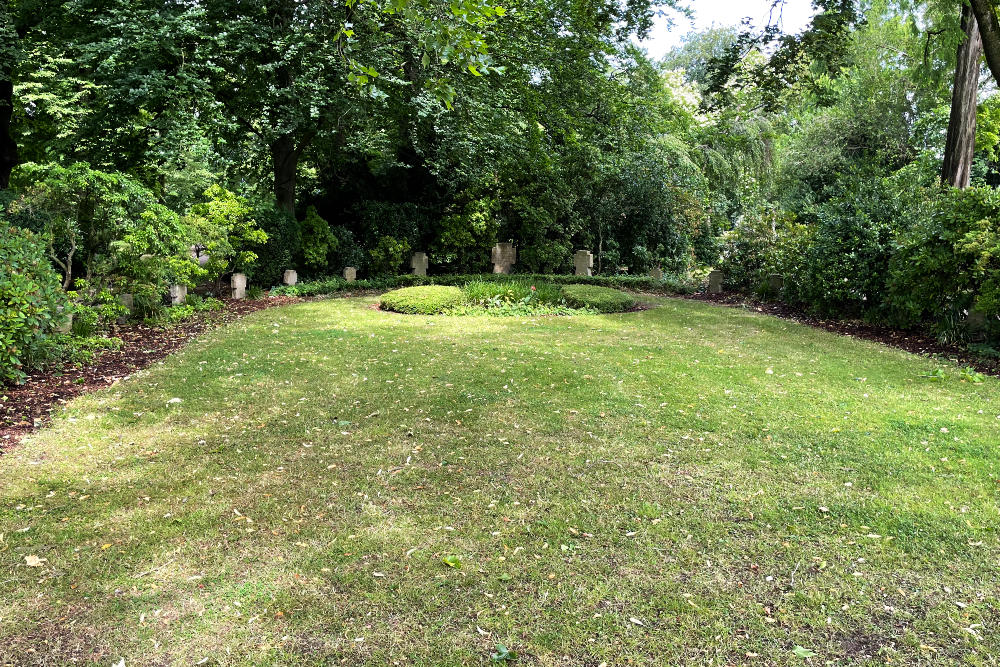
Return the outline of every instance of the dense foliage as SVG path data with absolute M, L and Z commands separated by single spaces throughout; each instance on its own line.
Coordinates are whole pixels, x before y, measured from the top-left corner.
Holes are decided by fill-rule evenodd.
M 52 353 L 52 341 L 57 329 L 64 324 L 69 314 L 67 299 L 60 287 L 58 275 L 46 259 L 42 243 L 29 231 L 15 228 L 0 219 L 0 266 L 5 267 L 0 273 L 0 381 L 19 380 L 24 377 L 24 369 L 43 360 Z

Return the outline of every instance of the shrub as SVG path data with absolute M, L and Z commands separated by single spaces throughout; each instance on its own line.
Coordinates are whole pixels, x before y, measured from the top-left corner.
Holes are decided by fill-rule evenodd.
M 479 279 L 468 282 L 463 288 L 467 304 L 489 307 L 514 303 L 559 304 L 563 299 L 561 291 L 558 287 L 550 283 L 534 283 L 526 280 L 492 281 Z
M 438 221 L 430 251 L 436 262 L 444 271 L 473 271 L 487 268 L 491 247 L 494 243 L 499 227 L 499 222 L 495 215 L 495 211 L 498 207 L 496 199 L 474 199 L 466 204 L 459 212 L 444 216 Z
M 621 312 L 633 308 L 636 304 L 635 299 L 626 293 L 613 289 L 591 285 L 566 285 L 561 290 L 567 304 L 572 307 L 592 309 L 602 313 Z
M 990 187 L 975 187 L 962 190 L 948 189 L 937 195 L 929 207 L 902 237 L 900 245 L 891 262 L 889 312 L 894 324 L 904 326 L 927 324 L 943 340 L 959 340 L 964 337 L 968 312 L 975 308 L 995 322 L 1000 310 L 1000 194 Z
M 800 276 L 798 295 L 786 294 L 820 315 L 873 317 L 881 308 L 885 297 L 891 257 L 899 224 L 904 219 L 903 198 L 889 179 L 848 178 L 842 185 L 843 190 L 816 208 L 816 226 L 805 259 L 804 271 Z
M 199 241 L 194 245 L 197 252 L 209 256 L 205 267 L 210 277 L 214 278 L 230 272 L 243 271 L 253 267 L 258 257 L 256 250 L 265 244 L 268 239 L 266 232 L 259 228 L 251 207 L 245 199 L 217 185 L 212 185 L 204 194 L 206 201 L 192 205 L 187 221 Z
M 60 278 L 44 256 L 44 247 L 33 234 L 0 220 L 0 382 L 24 380 L 26 370 L 45 360 L 55 352 L 55 338 L 54 331 L 61 317 L 60 310 L 68 307 L 67 298 L 60 286 Z
M 90 337 L 106 330 L 121 317 L 129 315 L 129 311 L 109 289 L 105 288 L 96 290 L 92 288 L 89 282 L 79 278 L 76 282 L 80 290 L 68 292 L 67 296 L 73 299 L 71 311 L 73 315 L 72 332 L 76 337 Z M 80 292 L 91 295 L 85 299 L 81 297 Z
M 463 303 L 464 297 L 462 290 L 457 287 L 449 286 L 416 286 L 396 290 L 386 293 L 381 297 L 380 306 L 384 309 L 407 314 L 438 314 Z
M 398 240 L 390 236 L 382 236 L 375 247 L 369 251 L 372 261 L 373 272 L 380 275 L 397 273 L 402 265 L 405 258 L 410 253 L 410 244 L 405 240 Z
M 113 283 L 127 283 L 130 292 L 139 284 L 153 285 L 162 291 L 170 281 L 190 284 L 202 271 L 189 253 L 194 231 L 189 222 L 159 203 L 155 194 L 133 179 L 121 173 L 97 171 L 85 163 L 75 163 L 67 167 L 59 165 L 24 163 L 12 175 L 12 184 L 17 187 L 18 195 L 8 206 L 9 219 L 19 226 L 37 233 L 46 243 L 49 260 L 62 271 L 64 289 L 72 288 L 74 275 L 81 270 L 95 290 Z
M 303 261 L 306 267 L 314 273 L 324 273 L 328 267 L 330 254 L 337 248 L 338 240 L 331 230 L 328 222 L 319 215 L 314 206 L 309 206 L 306 211 L 306 215 L 300 225 L 302 244 Z
M 285 269 L 295 268 L 295 260 L 301 249 L 301 237 L 299 224 L 294 218 L 275 206 L 271 201 L 257 203 L 253 215 L 259 222 L 261 228 L 267 235 L 267 242 L 257 251 L 258 258 L 246 271 L 249 278 L 259 285 L 270 286 L 280 284 Z

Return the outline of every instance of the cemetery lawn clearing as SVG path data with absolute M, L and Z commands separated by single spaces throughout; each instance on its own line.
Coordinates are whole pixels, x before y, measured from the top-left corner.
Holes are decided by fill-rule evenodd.
M 773 318 L 691 301 L 658 298 L 659 308 L 626 314 L 509 318 L 401 315 L 373 310 L 374 297 L 311 302 L 259 312 L 206 335 L 161 363 L 112 388 L 75 399 L 52 424 L 0 458 L 0 664 L 66 663 L 203 664 L 488 664 L 499 643 L 518 653 L 517 664 L 739 664 L 991 663 L 1000 653 L 997 449 L 1000 445 L 1000 380 L 971 384 L 954 366 Z

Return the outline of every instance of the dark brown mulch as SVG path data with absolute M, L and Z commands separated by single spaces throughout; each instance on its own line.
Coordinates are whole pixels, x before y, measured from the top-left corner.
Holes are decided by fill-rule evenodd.
M 101 353 L 92 365 L 80 367 L 71 366 L 35 372 L 22 385 L 0 388 L 0 452 L 43 423 L 66 402 L 77 395 L 112 385 L 138 370 L 149 366 L 208 330 L 262 309 L 294 303 L 302 300 L 290 297 L 275 297 L 255 300 L 227 301 L 223 310 L 203 314 L 169 327 L 153 327 L 142 324 L 129 324 L 116 327 L 109 335 L 121 338 L 124 343 L 120 349 Z
M 817 318 L 785 304 L 765 302 L 743 295 L 732 293 L 711 294 L 699 292 L 684 297 L 731 307 L 739 307 L 808 325 L 843 335 L 876 342 L 920 355 L 941 357 L 964 366 L 969 366 L 984 374 L 1000 376 L 1000 360 L 980 357 L 961 347 L 944 343 L 921 333 L 897 330 L 854 320 L 837 320 Z

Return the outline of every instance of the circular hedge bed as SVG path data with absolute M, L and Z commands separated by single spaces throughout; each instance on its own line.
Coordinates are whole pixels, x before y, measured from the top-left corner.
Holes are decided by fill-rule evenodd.
M 636 299 L 620 290 L 596 286 L 576 284 L 561 286 L 548 283 L 532 284 L 526 281 L 513 280 L 504 282 L 490 281 L 472 281 L 461 288 L 435 285 L 410 287 L 394 290 L 382 295 L 379 305 L 382 309 L 407 314 L 487 314 L 516 316 L 531 315 L 568 315 L 584 313 L 604 313 L 623 312 L 636 306 Z
M 395 290 L 382 295 L 379 306 L 384 309 L 407 314 L 439 314 L 464 303 L 465 299 L 461 288 L 449 286 L 414 286 Z
M 619 290 L 591 285 L 576 284 L 563 286 L 562 293 L 569 307 L 592 309 L 602 313 L 621 312 L 635 307 L 636 301 L 633 297 Z

